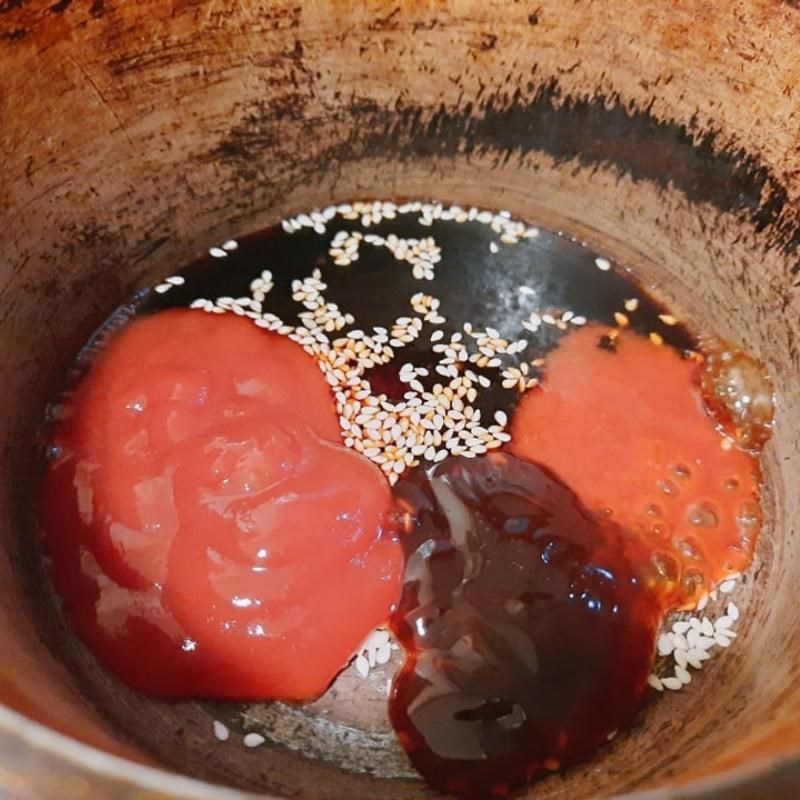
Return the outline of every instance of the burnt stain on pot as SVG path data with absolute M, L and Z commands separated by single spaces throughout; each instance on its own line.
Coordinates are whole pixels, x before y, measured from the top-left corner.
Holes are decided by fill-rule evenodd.
M 13 42 L 23 40 L 28 34 L 28 30 L 23 28 L 17 28 L 0 34 L 0 40 Z
M 19 8 L 23 5 L 23 0 L 0 0 L 0 15 L 7 13 Z
M 398 30 L 400 24 L 399 19 L 402 10 L 399 5 L 391 11 L 383 16 L 376 16 L 368 25 L 369 30 L 374 31 Z
M 504 160 L 538 151 L 552 157 L 558 165 L 575 160 L 582 168 L 611 167 L 636 181 L 650 181 L 663 190 L 671 186 L 682 192 L 691 203 L 709 203 L 722 212 L 745 215 L 758 231 L 773 230 L 789 252 L 795 252 L 800 244 L 800 231 L 783 218 L 789 195 L 775 175 L 744 149 L 717 148 L 719 134 L 714 130 L 699 134 L 694 127 L 654 118 L 649 108 L 642 110 L 621 104 L 619 97 L 600 95 L 589 98 L 564 97 L 555 79 L 534 90 L 529 100 L 519 89 L 508 98 L 494 97 L 476 108 L 471 103 L 455 111 L 442 107 L 430 117 L 419 107 L 405 107 L 381 129 L 371 126 L 357 126 L 356 131 L 369 131 L 364 141 L 353 143 L 374 156 L 386 148 L 386 140 L 399 144 L 404 155 L 467 155 L 495 149 Z
M 611 168 L 635 181 L 647 181 L 664 190 L 676 188 L 693 204 L 709 204 L 721 212 L 736 215 L 767 236 L 769 244 L 779 248 L 788 256 L 796 256 L 800 245 L 800 228 L 791 215 L 788 192 L 777 175 L 750 152 L 723 142 L 717 130 L 699 130 L 696 118 L 685 125 L 655 117 L 650 106 L 643 108 L 623 103 L 619 95 L 567 96 L 555 79 L 537 85 L 530 82 L 525 91 L 518 89 L 512 94 L 493 96 L 480 103 L 467 102 L 456 109 L 442 105 L 436 110 L 400 101 L 393 109 L 378 108 L 373 101 L 345 97 L 351 132 L 346 140 L 335 144 L 320 156 L 318 163 L 343 163 L 365 157 L 380 157 L 392 153 L 399 159 L 423 156 L 447 157 L 494 154 L 501 163 L 535 153 L 545 154 L 561 165 L 574 161 L 579 169 Z M 262 105 L 236 126 L 209 153 L 209 160 L 220 159 L 237 170 L 252 170 L 252 160 L 277 145 L 269 125 L 283 114 L 297 116 L 305 99 L 300 92 L 286 96 L 281 104 Z M 800 261 L 791 268 L 793 274 L 800 273 Z

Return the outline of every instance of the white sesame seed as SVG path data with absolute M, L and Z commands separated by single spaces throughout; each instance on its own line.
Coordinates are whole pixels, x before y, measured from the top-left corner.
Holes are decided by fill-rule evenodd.
M 686 650 L 690 648 L 686 638 L 681 634 L 672 632 L 672 638 L 675 649 L 682 649 Z
M 702 637 L 702 639 L 698 641 L 697 646 L 693 647 L 688 651 L 690 656 L 695 657 L 701 660 L 708 660 L 711 656 L 709 650 L 715 646 L 715 642 L 712 640 L 706 640 L 706 637 Z
M 266 738 L 260 734 L 251 732 L 245 735 L 243 739 L 243 743 L 246 747 L 250 748 L 254 748 L 259 746 L 265 743 Z
M 595 259 L 595 263 L 598 268 L 603 271 L 607 271 L 611 269 L 611 263 L 607 259 L 599 257 Z
M 720 592 L 725 593 L 731 593 L 735 588 L 737 582 L 733 579 L 727 579 L 720 584 L 718 588 Z
M 229 739 L 230 732 L 226 725 L 216 719 L 213 723 L 213 731 L 216 738 L 220 741 L 225 741 Z
M 211 247 L 208 252 L 212 257 L 217 258 L 222 258 L 227 257 L 228 254 L 226 250 L 218 247 Z
M 378 665 L 382 665 L 388 663 L 391 658 L 391 654 L 392 650 L 391 645 L 388 641 L 379 647 L 378 648 L 375 653 L 375 659 Z
M 692 648 L 687 653 L 687 659 L 689 663 L 693 665 L 697 669 L 701 668 L 694 662 L 702 664 L 702 661 L 706 660 L 711 657 L 707 650 L 702 648 Z
M 691 676 L 687 669 L 683 666 L 678 665 L 675 669 L 675 675 L 682 685 L 688 685 L 691 681 Z
M 238 241 L 231 239 L 222 244 L 222 249 L 229 251 L 235 251 L 238 247 Z
M 674 624 L 672 629 L 675 633 L 684 634 L 692 627 L 690 621 L 679 621 Z
M 363 678 L 367 677 L 370 668 L 369 663 L 366 657 L 361 653 L 359 653 L 356 658 L 354 664 L 355 668 L 359 675 Z
M 661 679 L 662 686 L 672 691 L 678 691 L 683 685 L 679 679 L 675 677 L 669 677 Z

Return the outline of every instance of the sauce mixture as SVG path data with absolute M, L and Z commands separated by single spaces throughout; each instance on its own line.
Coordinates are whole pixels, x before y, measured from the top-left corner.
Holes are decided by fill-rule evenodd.
M 543 381 L 523 396 L 512 421 L 511 455 L 498 453 L 475 459 L 449 459 L 428 472 L 418 471 L 395 486 L 396 503 L 405 528 L 405 590 L 391 625 L 408 656 L 393 691 L 389 715 L 413 763 L 435 788 L 467 798 L 504 795 L 542 770 L 555 770 L 589 756 L 634 718 L 652 667 L 655 637 L 668 611 L 690 607 L 725 578 L 749 565 L 760 524 L 758 461 L 754 454 L 737 449 L 716 429 L 701 387 L 726 381 L 715 363 L 680 354 L 642 336 L 593 325 L 570 334 L 548 358 Z M 764 442 L 769 434 L 757 428 L 765 414 L 738 427 L 738 440 Z M 747 382 L 747 397 L 763 398 L 767 389 L 757 379 Z M 739 372 L 751 370 L 755 362 L 738 353 Z
M 758 452 L 771 434 L 772 388 L 757 362 L 717 338 L 696 339 L 625 274 L 573 241 L 529 229 L 502 213 L 453 211 L 448 221 L 414 203 L 405 211 L 378 204 L 340 208 L 336 236 L 321 236 L 332 216 L 304 217 L 220 248 L 136 303 L 142 315 L 94 349 L 86 374 L 66 400 L 53 430 L 41 517 L 53 580 L 75 629 L 103 663 L 131 687 L 152 695 L 247 700 L 308 700 L 322 694 L 370 631 L 387 621 L 407 656 L 390 697 L 390 718 L 413 764 L 434 787 L 466 797 L 502 796 L 544 770 L 556 770 L 589 756 L 633 718 L 645 691 L 660 625 L 670 610 L 693 608 L 719 581 L 749 565 L 760 525 Z M 445 288 L 442 302 L 419 288 Z

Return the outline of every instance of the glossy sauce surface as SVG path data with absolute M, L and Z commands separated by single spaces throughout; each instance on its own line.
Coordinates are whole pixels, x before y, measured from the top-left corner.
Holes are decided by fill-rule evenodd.
M 156 696 L 184 697 L 308 699 L 321 694 L 371 629 L 385 620 L 398 595 L 403 553 L 385 518 L 391 502 L 387 481 L 369 461 L 340 445 L 339 427 L 328 388 L 313 359 L 288 339 L 261 330 L 242 318 L 176 309 L 136 320 L 106 345 L 69 401 L 54 436 L 55 459 L 49 467 L 42 506 L 43 529 L 55 585 L 78 632 L 105 665 L 132 687 Z
M 767 372 L 756 360 L 734 345 L 718 337 L 705 335 L 700 342 L 705 360 L 700 379 L 705 405 L 720 429 L 743 449 L 756 454 L 765 446 L 772 434 L 775 410 L 774 388 Z
M 497 452 L 478 459 L 448 459 L 429 474 L 419 470 L 395 486 L 396 500 L 408 534 L 403 537 L 407 558 L 403 597 L 391 625 L 407 652 L 404 668 L 396 679 L 390 704 L 390 717 L 411 760 L 431 784 L 442 790 L 474 798 L 502 795 L 544 769 L 554 770 L 588 756 L 633 718 L 646 687 L 661 610 L 658 600 L 639 580 L 634 565 L 641 557 L 637 540 L 628 540 L 614 523 L 593 517 L 572 491 L 547 470 Z
M 707 409 L 700 382 L 705 365 L 634 333 L 621 332 L 609 350 L 605 327 L 591 326 L 571 334 L 549 355 L 542 384 L 524 396 L 513 418 L 510 450 L 520 458 L 536 461 L 555 471 L 593 512 L 609 516 L 647 547 L 643 573 L 667 608 L 690 608 L 728 574 L 741 571 L 750 563 L 761 520 L 759 501 L 760 470 L 757 457 L 725 440 Z

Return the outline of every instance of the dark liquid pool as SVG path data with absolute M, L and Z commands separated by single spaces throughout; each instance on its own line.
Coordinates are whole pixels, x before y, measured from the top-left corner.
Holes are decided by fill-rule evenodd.
M 474 799 L 503 794 L 543 770 L 556 770 L 589 756 L 632 720 L 641 702 L 652 661 L 653 642 L 662 617 L 658 601 L 638 578 L 620 528 L 595 516 L 549 471 L 500 452 L 477 459 L 449 459 L 428 476 L 417 471 L 394 488 L 402 507 L 413 509 L 414 524 L 403 541 L 407 553 L 405 590 L 392 624 L 409 657 L 395 684 L 389 715 L 412 761 L 435 787 Z

